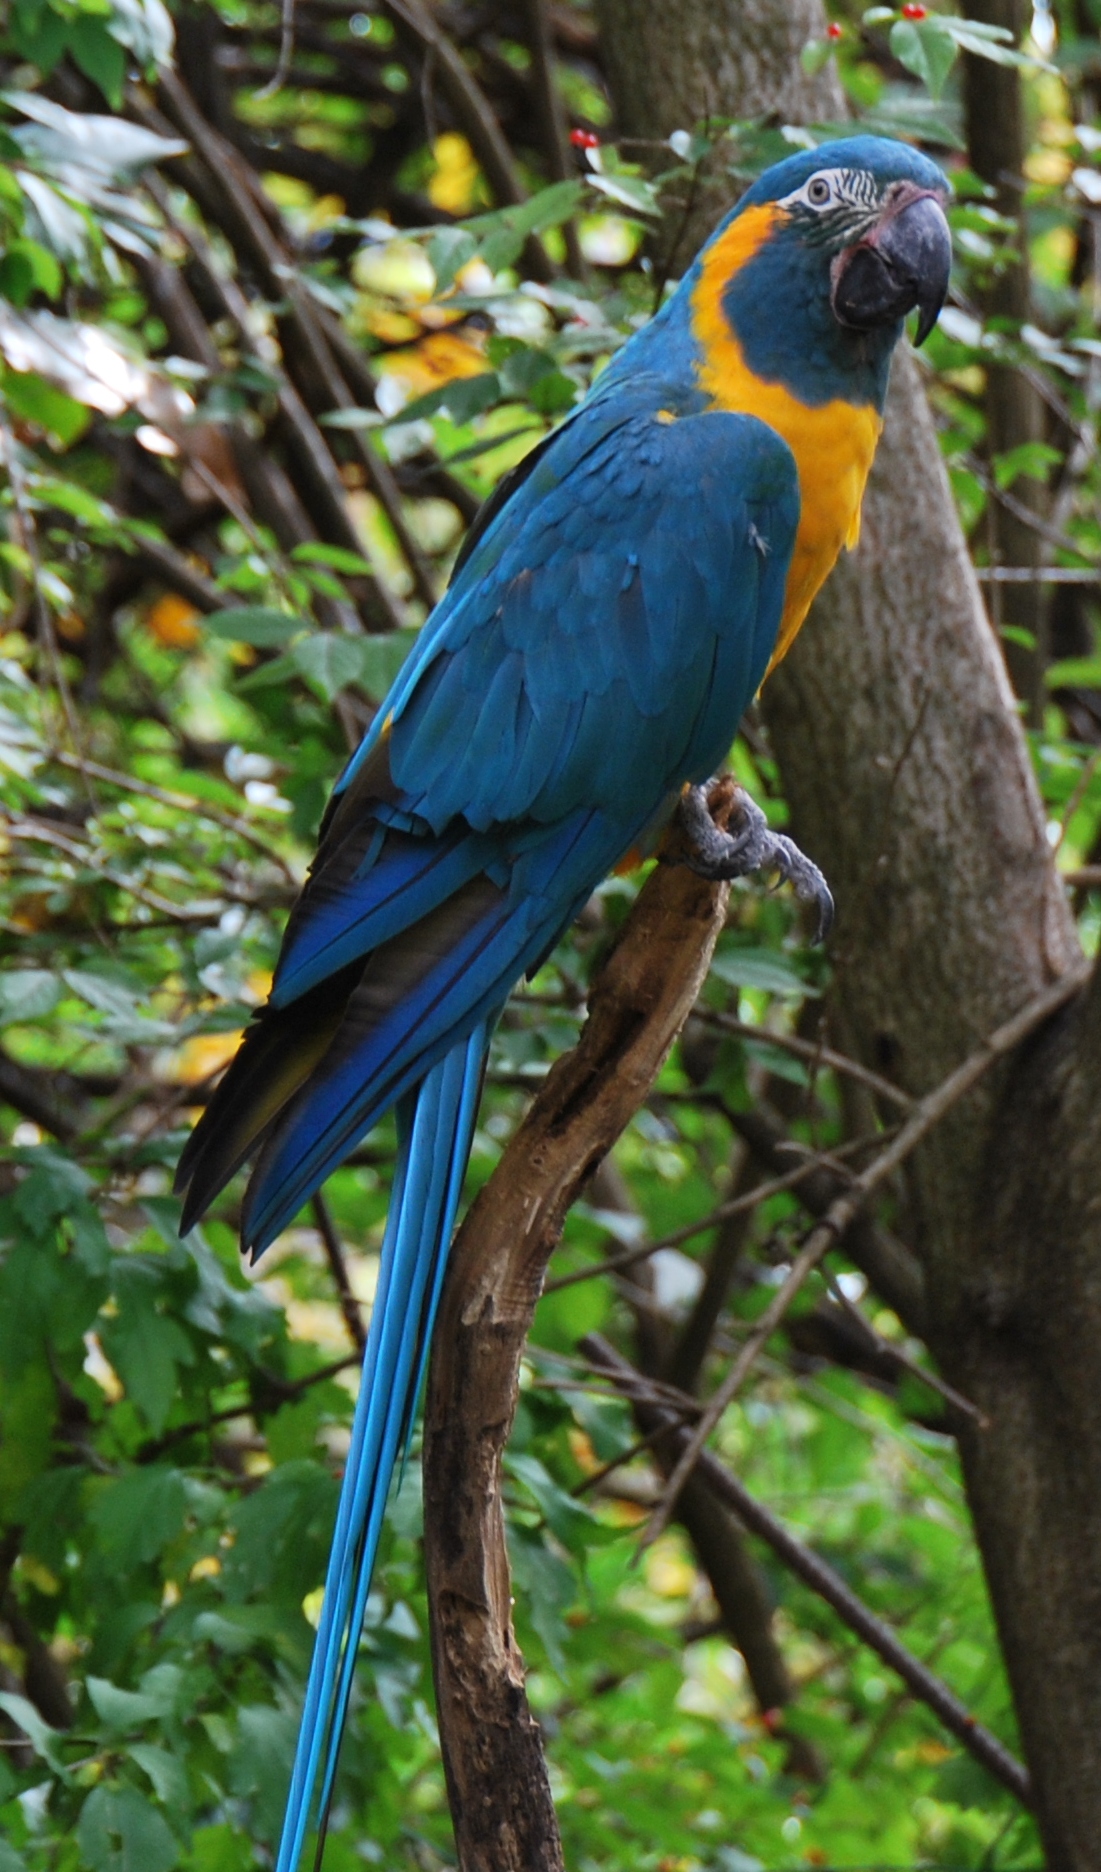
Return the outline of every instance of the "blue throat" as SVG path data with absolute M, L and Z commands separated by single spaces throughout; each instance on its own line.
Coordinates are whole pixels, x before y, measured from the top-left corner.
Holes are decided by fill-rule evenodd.
M 806 247 L 780 233 L 758 251 L 748 265 L 732 277 L 723 295 L 723 309 L 750 369 L 759 379 L 779 383 L 807 407 L 819 407 L 841 396 L 857 405 L 873 404 L 882 414 L 892 354 L 902 332 L 902 321 L 867 332 L 848 331 L 834 316 L 829 302 L 829 256 L 821 249 Z

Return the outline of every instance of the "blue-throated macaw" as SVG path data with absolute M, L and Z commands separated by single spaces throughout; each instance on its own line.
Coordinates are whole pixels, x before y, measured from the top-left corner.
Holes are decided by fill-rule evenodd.
M 880 431 L 890 362 L 906 313 L 919 309 L 918 343 L 933 325 L 947 289 L 950 260 L 943 174 L 929 159 L 902 143 L 860 136 L 794 154 L 762 175 L 725 219 L 659 314 L 624 347 L 580 406 L 506 478 L 476 520 L 451 582 L 332 796 L 311 875 L 290 917 L 271 993 L 180 1159 L 186 1231 L 246 1159 L 255 1158 L 243 1209 L 242 1246 L 258 1256 L 387 1109 L 396 1105 L 401 1141 L 377 1290 L 277 1870 L 295 1872 L 318 1784 L 326 1812 L 388 1486 L 415 1404 L 471 1141 L 489 1035 L 514 984 L 548 954 L 597 884 L 629 849 L 650 843 L 685 791 L 701 870 L 732 877 L 768 862 L 829 904 L 816 871 L 752 809 L 740 838 L 716 834 L 693 791 L 726 757 L 743 711 L 772 663 L 787 650 L 841 548 L 856 543 L 863 491 Z

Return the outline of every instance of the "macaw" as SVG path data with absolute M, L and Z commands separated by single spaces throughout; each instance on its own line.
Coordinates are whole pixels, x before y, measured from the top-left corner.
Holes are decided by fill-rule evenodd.
M 922 154 L 898 142 L 862 135 L 796 153 L 764 172 L 717 228 L 661 311 L 625 345 L 581 404 L 507 476 L 476 518 L 448 587 L 333 793 L 308 881 L 290 916 L 270 994 L 181 1156 L 185 1232 L 246 1160 L 255 1158 L 243 1206 L 242 1247 L 258 1257 L 387 1109 L 396 1107 L 400 1144 L 375 1301 L 276 1872 L 296 1872 L 317 1789 L 323 1832 L 391 1472 L 410 1431 L 472 1137 L 490 1034 L 516 981 L 539 967 L 603 877 L 632 849 L 648 849 L 683 797 L 699 870 L 731 877 L 768 863 L 828 906 L 820 874 L 752 808 L 740 836 L 718 834 L 702 806 L 701 784 L 727 756 L 745 706 L 793 639 L 842 547 L 856 544 L 863 491 L 880 431 L 891 356 L 913 308 L 920 344 L 944 303 L 951 259 L 944 174 Z

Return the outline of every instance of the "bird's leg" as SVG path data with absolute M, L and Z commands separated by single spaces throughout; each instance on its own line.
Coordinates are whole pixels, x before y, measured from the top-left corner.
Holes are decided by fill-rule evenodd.
M 826 880 L 819 868 L 785 835 L 771 831 L 761 808 L 740 788 L 736 808 L 741 820 L 734 832 L 723 831 L 714 821 L 709 806 L 709 785 L 686 787 L 679 800 L 678 815 L 686 849 L 677 853 L 677 860 L 711 881 L 729 881 L 758 870 L 774 870 L 792 886 L 798 899 L 816 905 L 818 922 L 812 940 L 819 943 L 828 935 L 834 916 L 834 902 Z

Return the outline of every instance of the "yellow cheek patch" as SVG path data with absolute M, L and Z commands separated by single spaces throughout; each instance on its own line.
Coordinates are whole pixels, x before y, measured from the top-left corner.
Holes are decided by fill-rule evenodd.
M 787 651 L 842 547 L 854 548 L 859 538 L 861 501 L 883 422 L 873 405 L 855 405 L 839 398 L 817 407 L 806 406 L 780 383 L 759 379 L 749 367 L 722 304 L 731 276 L 747 264 L 784 217 L 773 203 L 749 208 L 735 220 L 704 257 L 692 304 L 693 332 L 700 350 L 699 383 L 714 407 L 754 415 L 780 434 L 792 450 L 797 465 L 801 502 L 800 520 L 786 588 L 784 609 L 771 669 Z

